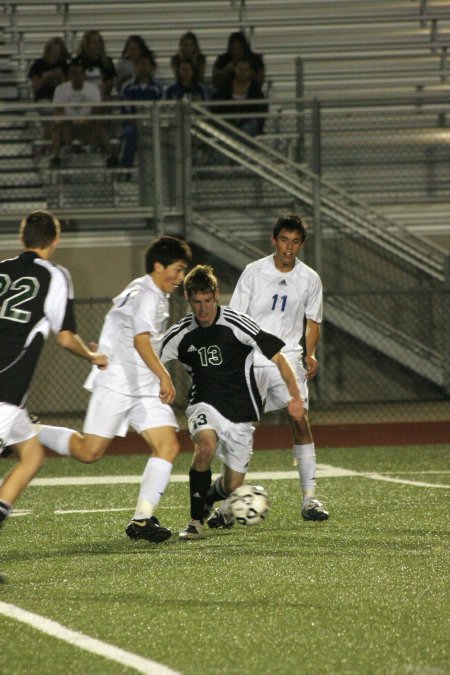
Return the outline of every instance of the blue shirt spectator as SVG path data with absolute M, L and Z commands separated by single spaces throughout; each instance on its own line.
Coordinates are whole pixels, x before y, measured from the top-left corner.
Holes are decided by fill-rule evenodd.
M 195 67 L 190 60 L 179 61 L 176 72 L 176 81 L 167 88 L 165 95 L 166 100 L 177 100 L 186 99 L 194 101 L 203 101 L 207 98 L 203 86 L 198 83 L 198 74 Z
M 163 89 L 160 83 L 153 79 L 153 75 L 156 67 L 156 63 L 152 52 L 150 50 L 138 58 L 135 68 L 135 77 L 124 83 L 120 92 L 120 97 L 124 102 L 122 109 L 122 113 L 131 114 L 136 111 L 136 106 L 130 102 L 161 100 L 163 93 Z M 134 120 L 131 119 L 124 122 L 122 132 L 122 144 L 120 160 L 121 165 L 127 167 L 132 167 L 134 160 L 134 156 L 138 148 L 138 132 L 136 124 Z

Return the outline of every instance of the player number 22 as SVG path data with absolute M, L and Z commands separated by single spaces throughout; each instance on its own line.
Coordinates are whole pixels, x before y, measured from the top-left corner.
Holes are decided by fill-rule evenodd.
M 0 300 L 1 304 L 0 311 L 0 318 L 20 323 L 26 323 L 30 320 L 31 312 L 20 308 L 19 306 L 37 295 L 39 288 L 39 281 L 34 277 L 23 277 L 15 280 L 11 283 L 10 275 L 0 274 Z M 1 303 L 1 297 L 9 290 L 14 292 Z
M 286 305 L 287 301 L 287 295 L 280 296 L 276 294 L 272 296 L 272 305 L 271 310 L 274 311 L 277 305 L 278 301 L 279 297 L 280 298 L 281 304 L 280 311 L 284 312 L 285 310 Z

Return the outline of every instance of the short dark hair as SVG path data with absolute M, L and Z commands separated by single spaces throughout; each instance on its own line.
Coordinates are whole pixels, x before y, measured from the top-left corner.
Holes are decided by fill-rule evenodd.
M 195 293 L 202 292 L 210 292 L 215 293 L 218 289 L 218 282 L 212 267 L 208 265 L 201 265 L 199 264 L 194 267 L 186 276 L 184 280 L 184 290 L 188 298 L 192 297 Z
M 86 65 L 83 57 L 79 55 L 78 56 L 74 56 L 70 61 L 69 63 L 69 67 L 75 66 L 81 66 L 85 71 L 86 69 Z
M 50 212 L 42 210 L 35 210 L 21 220 L 19 232 L 24 245 L 26 249 L 47 248 L 60 234 L 61 227 L 59 220 Z
M 299 214 L 285 214 L 279 218 L 274 225 L 272 235 L 275 240 L 282 229 L 290 231 L 299 231 L 303 243 L 306 238 L 307 230 L 306 226 L 302 218 Z
M 148 248 L 145 255 L 145 269 L 148 274 L 153 272 L 155 263 L 158 262 L 165 267 L 167 267 L 177 261 L 181 260 L 187 262 L 191 259 L 192 253 L 188 244 L 184 241 L 176 237 L 168 236 L 162 236 L 153 242 Z
M 156 59 L 153 51 L 152 50 L 147 48 L 148 49 L 146 49 L 140 53 L 137 59 L 137 63 L 143 60 L 148 60 L 154 69 L 156 69 L 157 65 Z

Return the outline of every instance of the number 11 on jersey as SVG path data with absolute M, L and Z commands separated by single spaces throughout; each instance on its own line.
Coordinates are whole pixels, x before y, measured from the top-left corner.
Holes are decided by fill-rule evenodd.
M 284 313 L 287 301 L 287 295 L 280 296 L 276 294 L 272 296 L 272 305 L 271 309 L 273 312 L 276 308 L 278 301 L 279 297 L 280 298 L 281 304 L 280 311 Z

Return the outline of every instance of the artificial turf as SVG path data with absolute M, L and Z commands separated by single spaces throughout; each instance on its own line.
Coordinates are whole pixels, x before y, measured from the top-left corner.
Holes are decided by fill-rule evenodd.
M 1 533 L 1 570 L 8 579 L 0 588 L 0 600 L 55 620 L 63 625 L 188 674 L 319 673 L 448 673 L 448 584 L 447 580 L 448 490 L 353 476 L 320 478 L 317 486 L 331 513 L 327 523 L 303 523 L 299 516 L 299 490 L 296 479 L 255 481 L 265 485 L 271 500 L 270 516 L 262 526 L 209 532 L 203 541 L 178 542 L 175 535 L 162 545 L 128 541 L 123 530 L 133 511 L 138 484 L 30 486 L 15 507 L 31 514 L 9 519 Z M 0 615 L 0 673 L 130 673 L 134 670 L 92 654 Z M 373 472 L 438 485 L 448 482 L 448 446 L 330 449 L 320 451 L 318 462 L 362 472 Z M 49 460 L 39 476 L 139 475 L 146 463 L 146 456 L 114 456 L 90 467 L 61 459 Z M 157 513 L 163 524 L 179 531 L 188 521 L 188 484 L 171 483 Z M 289 451 L 257 451 L 252 461 L 251 471 L 284 471 L 293 469 Z M 179 456 L 173 473 L 186 474 L 190 459 L 189 454 Z M 10 462 L 3 460 L 0 467 L 3 474 Z

